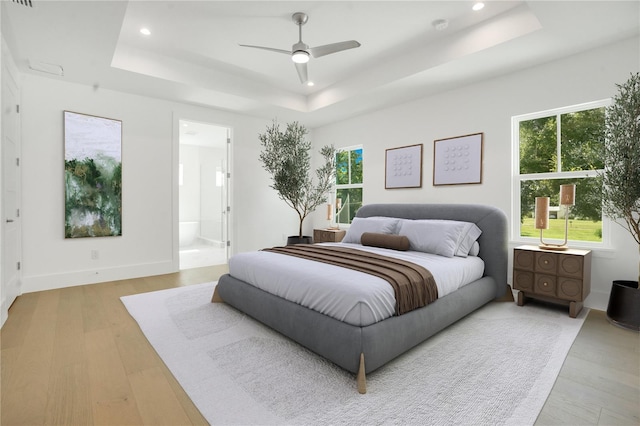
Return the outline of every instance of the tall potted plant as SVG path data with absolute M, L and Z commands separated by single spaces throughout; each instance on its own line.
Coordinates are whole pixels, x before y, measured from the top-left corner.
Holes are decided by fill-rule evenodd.
M 612 98 L 612 104 L 608 107 L 605 122 L 606 133 L 604 154 L 603 193 L 603 213 L 614 219 L 628 230 L 638 245 L 640 256 L 640 73 L 634 73 L 623 85 L 618 85 L 618 94 Z M 640 330 L 640 258 L 639 261 L 639 281 L 623 280 L 613 281 L 607 312 L 608 319 L 619 325 L 636 330 Z
M 312 242 L 312 236 L 303 236 L 303 220 L 319 206 L 327 201 L 326 195 L 331 189 L 335 181 L 335 148 L 331 146 L 325 146 L 319 149 L 325 163 L 315 171 L 316 182 L 312 177 L 311 162 L 311 144 L 305 137 L 309 131 L 297 122 L 288 123 L 284 132 L 280 130 L 278 123 L 274 120 L 271 126 L 268 126 L 266 132 L 258 136 L 263 149 L 259 156 L 264 168 L 271 174 L 272 184 L 269 186 L 276 190 L 280 198 L 298 214 L 299 220 L 298 236 L 289 236 L 287 244 Z

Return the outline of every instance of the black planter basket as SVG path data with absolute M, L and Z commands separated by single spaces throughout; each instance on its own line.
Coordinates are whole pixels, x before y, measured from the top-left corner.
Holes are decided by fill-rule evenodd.
M 638 281 L 616 280 L 613 282 L 607 310 L 607 317 L 614 324 L 631 330 L 640 331 L 640 289 L 638 289 Z
M 289 236 L 287 240 L 287 245 L 302 244 L 312 244 L 313 242 L 313 237 L 311 236 L 301 236 L 303 237 L 295 236 Z

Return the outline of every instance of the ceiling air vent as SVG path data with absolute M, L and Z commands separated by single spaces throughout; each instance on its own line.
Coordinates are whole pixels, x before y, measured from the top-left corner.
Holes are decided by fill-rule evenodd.
M 15 3 L 23 5 L 27 7 L 33 7 L 32 1 L 30 0 L 11 0 Z
M 64 76 L 64 70 L 61 65 L 42 62 L 40 61 L 36 61 L 28 59 L 29 69 L 41 72 L 58 76 Z

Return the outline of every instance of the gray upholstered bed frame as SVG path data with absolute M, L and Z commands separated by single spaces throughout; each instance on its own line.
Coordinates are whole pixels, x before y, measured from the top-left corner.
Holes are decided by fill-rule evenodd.
M 220 278 L 213 297 L 213 301 L 227 303 L 347 370 L 357 374 L 358 390 L 362 393 L 366 392 L 365 374 L 371 372 L 492 300 L 503 295 L 507 287 L 507 222 L 505 214 L 499 209 L 483 205 L 457 204 L 373 204 L 361 207 L 357 212 L 356 217 L 382 216 L 413 219 L 443 219 L 473 222 L 483 231 L 479 239 L 480 250 L 479 255 L 485 262 L 484 276 L 457 291 L 439 299 L 423 308 L 364 327 L 350 325 L 263 291 L 227 274 Z

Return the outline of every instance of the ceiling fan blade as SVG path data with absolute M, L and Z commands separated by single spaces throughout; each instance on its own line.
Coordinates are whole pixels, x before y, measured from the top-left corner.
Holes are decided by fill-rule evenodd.
M 240 46 L 245 47 L 254 48 L 271 51 L 284 54 L 291 55 L 292 53 L 291 51 L 287 50 L 272 48 L 260 46 L 250 45 L 239 44 Z
M 362 45 L 360 43 L 354 40 L 350 40 L 321 46 L 313 47 L 309 49 L 310 54 L 315 58 L 316 58 L 341 51 L 359 47 Z
M 299 77 L 302 84 L 307 83 L 308 80 L 307 65 L 306 63 L 295 63 L 295 66 Z

